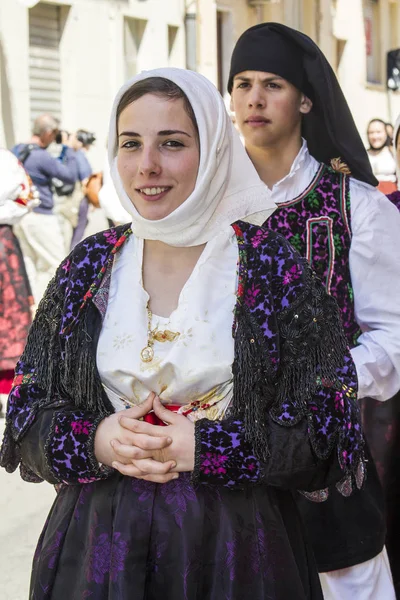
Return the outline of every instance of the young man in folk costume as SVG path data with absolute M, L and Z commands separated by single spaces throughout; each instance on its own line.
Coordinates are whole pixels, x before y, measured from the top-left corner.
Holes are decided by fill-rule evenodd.
M 367 155 L 336 77 L 321 51 L 307 36 L 280 24 L 266 23 L 250 28 L 239 39 L 233 53 L 228 86 L 237 123 L 245 142 L 246 149 L 261 178 L 272 191 L 272 198 L 279 208 L 264 225 L 282 233 L 311 263 L 314 270 L 338 301 L 359 379 L 359 399 L 368 398 L 384 401 L 393 397 L 400 388 L 400 251 L 398 245 L 400 215 L 394 206 L 374 188 L 377 182 L 372 173 Z M 299 496 L 299 503 L 313 543 L 326 600 L 353 598 L 356 584 L 358 600 L 395 597 L 384 544 L 385 536 L 383 497 L 374 463 L 370 460 L 365 487 L 346 499 L 334 487 L 315 495 Z

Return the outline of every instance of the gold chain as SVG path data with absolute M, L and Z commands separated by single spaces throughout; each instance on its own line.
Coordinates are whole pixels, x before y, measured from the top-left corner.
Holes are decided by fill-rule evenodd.
M 180 336 L 180 332 L 173 332 L 169 330 L 159 331 L 157 327 L 152 330 L 151 326 L 152 322 L 153 315 L 148 302 L 146 308 L 148 320 L 147 333 L 147 346 L 141 350 L 141 360 L 147 363 L 152 361 L 154 357 L 154 341 L 162 342 L 171 342 L 175 340 Z

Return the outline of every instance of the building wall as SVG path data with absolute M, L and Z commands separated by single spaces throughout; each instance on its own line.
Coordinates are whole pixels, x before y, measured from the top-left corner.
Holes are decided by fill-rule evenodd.
M 346 96 L 360 132 L 364 135 L 368 121 L 374 116 L 394 121 L 400 111 L 400 92 L 388 93 L 386 89 L 386 51 L 400 46 L 400 0 L 379 0 L 380 27 L 379 36 L 380 50 L 379 57 L 382 82 L 373 84 L 367 82 L 365 19 L 365 3 L 369 0 L 279 0 L 252 8 L 246 0 L 198 0 L 197 4 L 199 13 L 198 26 L 198 70 L 218 85 L 216 11 L 226 11 L 230 13 L 232 26 L 226 33 L 227 38 L 224 42 L 225 54 L 230 55 L 236 41 L 242 32 L 249 27 L 259 22 L 272 21 L 280 22 L 299 29 L 316 41 L 327 57 L 337 74 L 340 83 Z M 223 91 L 228 106 L 229 102 L 224 87 Z
M 2 124 L 0 128 L 0 146 L 11 146 L 19 139 L 26 137 L 30 127 L 28 102 L 29 94 L 28 56 L 29 50 L 28 10 L 18 3 L 11 0 L 3 0 L 0 4 L 0 57 L 1 87 L 1 109 L 0 113 Z
M 98 140 L 90 155 L 97 167 L 103 159 L 108 126 L 108 116 L 114 94 L 127 75 L 124 60 L 124 18 L 142 19 L 147 22 L 133 68 L 138 71 L 160 66 L 186 67 L 185 12 L 196 14 L 196 39 L 188 40 L 196 51 L 197 70 L 219 86 L 230 104 L 225 90 L 231 52 L 237 39 L 244 30 L 258 22 L 277 21 L 300 29 L 312 37 L 320 46 L 336 71 L 360 131 L 364 133 L 368 120 L 374 116 L 394 120 L 400 111 L 400 93 L 387 93 L 384 81 L 379 84 L 367 84 L 365 27 L 365 0 L 281 0 L 253 7 L 245 0 L 57 0 L 56 4 L 62 6 L 63 30 L 60 47 L 62 92 L 62 126 L 70 131 L 82 127 L 95 131 Z M 29 80 L 29 10 L 18 0 L 0 0 L 0 145 L 10 147 L 17 141 L 26 140 L 30 133 Z M 380 0 L 381 73 L 385 75 L 385 54 L 388 49 L 400 46 L 400 0 Z M 169 52 L 168 25 L 176 27 L 177 31 L 173 51 Z
M 367 82 L 366 52 L 366 41 L 364 23 L 363 0 L 354 0 L 350 2 L 346 0 L 337 0 L 335 13 L 333 17 L 333 30 L 335 37 L 343 40 L 343 50 L 340 61 L 337 65 L 337 74 L 345 95 L 348 101 L 358 128 L 364 137 L 368 121 L 375 117 L 394 121 L 400 112 L 400 92 L 388 92 L 386 88 L 386 51 L 400 46 L 400 15 L 398 10 L 394 11 L 393 8 L 398 8 L 398 1 L 380 0 L 380 14 L 381 18 L 380 35 L 381 52 L 380 53 L 381 71 L 382 81 L 377 84 L 371 84 Z
M 137 57 L 137 71 L 163 66 L 185 67 L 184 0 L 146 0 L 127 0 L 123 2 L 111 0 L 60 0 L 53 3 L 62 6 L 63 33 L 60 45 L 61 65 L 61 77 L 62 127 L 68 130 L 83 128 L 95 131 L 98 140 L 90 153 L 90 158 L 96 168 L 101 168 L 104 159 L 109 115 L 113 97 L 125 78 L 124 49 L 124 17 L 147 20 Z M 28 140 L 30 133 L 29 76 L 29 10 L 16 0 L 0 0 L 0 91 L 1 105 L 0 146 L 10 147 L 18 141 Z M 172 53 L 169 53 L 168 25 L 178 27 Z

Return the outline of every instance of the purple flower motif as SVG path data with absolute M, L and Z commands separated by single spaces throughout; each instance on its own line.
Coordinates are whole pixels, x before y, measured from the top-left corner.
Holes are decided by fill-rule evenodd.
M 94 539 L 93 544 L 90 549 L 90 554 L 87 578 L 88 582 L 93 581 L 98 584 L 103 584 L 105 575 L 109 572 L 110 565 L 111 543 L 108 533 L 102 533 Z
M 261 229 L 260 230 L 259 229 L 251 240 L 251 245 L 252 243 L 253 248 L 257 248 L 260 245 L 262 241 L 268 237 L 270 231 Z
M 120 532 L 114 532 L 113 537 L 110 570 L 110 577 L 111 581 L 116 582 L 118 575 L 118 573 L 124 570 L 125 561 L 129 550 L 128 545 L 126 541 L 122 539 Z
M 258 474 L 260 465 L 259 464 L 257 460 L 254 456 L 249 456 L 243 461 L 243 465 L 244 469 L 250 472 L 250 474 L 254 475 Z
M 183 525 L 183 514 L 186 513 L 188 502 L 192 502 L 196 500 L 196 495 L 188 477 L 183 474 L 182 473 L 178 479 L 161 486 L 161 493 L 165 500 L 166 504 L 174 507 L 173 514 L 176 523 L 181 529 Z
M 344 400 L 343 393 L 338 391 L 337 391 L 335 395 L 334 404 L 335 402 L 335 410 L 339 412 L 344 413 Z
M 132 490 L 138 494 L 139 502 L 145 502 L 152 498 L 155 492 L 156 486 L 154 483 L 148 481 L 142 480 L 136 478 L 132 478 Z
M 89 421 L 80 419 L 79 420 L 73 421 L 71 423 L 71 430 L 72 428 L 74 434 L 77 435 L 84 433 L 83 434 L 89 435 L 89 431 L 92 425 Z
M 301 269 L 299 265 L 298 264 L 294 264 L 289 270 L 285 272 L 285 274 L 283 278 L 283 285 L 287 285 L 295 280 L 300 278 L 301 274 Z
M 98 477 L 89 477 L 87 478 L 78 478 L 78 480 L 77 480 L 79 484 L 88 484 L 93 482 L 98 481 Z M 66 482 L 64 483 L 69 483 L 67 482 Z
M 106 573 L 110 573 L 110 577 L 111 581 L 116 581 L 119 572 L 123 571 L 126 558 L 128 551 L 128 544 L 122 537 L 121 532 L 114 532 L 111 540 L 108 533 L 103 533 L 94 538 L 90 551 L 89 564 L 87 576 L 87 582 L 93 581 L 98 584 L 103 584 Z
M 260 289 L 253 284 L 247 289 L 246 294 L 246 303 L 250 308 L 254 308 L 254 307 L 256 303 L 257 296 L 260 292 Z
M 187 477 L 182 475 L 177 479 L 170 483 L 161 486 L 161 493 L 165 500 L 166 504 L 170 505 L 172 504 L 177 506 L 181 510 L 185 512 L 186 511 L 187 501 L 191 502 L 196 500 L 196 495 L 194 490 Z
M 106 231 L 104 232 L 104 236 L 106 240 L 109 244 L 115 245 L 116 244 L 118 239 L 117 236 L 115 229 L 110 229 L 112 230 Z
M 48 559 L 48 568 L 52 569 L 55 567 L 64 535 L 64 532 L 60 531 L 56 531 L 56 533 L 52 543 L 43 547 L 42 540 L 39 544 L 35 554 L 35 560 L 38 560 L 41 555 L 44 559 Z
M 203 460 L 200 468 L 206 475 L 210 474 L 216 475 L 221 474 L 225 474 L 227 471 L 224 465 L 228 461 L 228 457 L 219 453 L 206 452 L 203 456 Z

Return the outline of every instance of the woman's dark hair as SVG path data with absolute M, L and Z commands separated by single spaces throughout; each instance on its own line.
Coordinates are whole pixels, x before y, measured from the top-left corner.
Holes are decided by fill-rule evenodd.
M 367 134 L 369 129 L 369 128 L 373 122 L 374 123 L 377 122 L 382 124 L 384 128 L 385 132 L 386 130 L 386 122 L 379 118 L 374 118 L 370 120 L 367 126 Z
M 76 133 L 76 137 L 83 145 L 84 146 L 89 146 L 95 142 L 96 138 L 95 134 L 86 130 L 82 129 L 78 129 Z
M 118 127 L 119 118 L 124 109 L 133 102 L 147 94 L 153 94 L 171 100 L 183 99 L 185 110 L 192 122 L 198 137 L 198 128 L 196 118 L 192 107 L 186 95 L 180 87 L 170 80 L 162 77 L 152 77 L 138 81 L 132 85 L 123 95 L 118 105 L 116 113 L 116 122 Z

